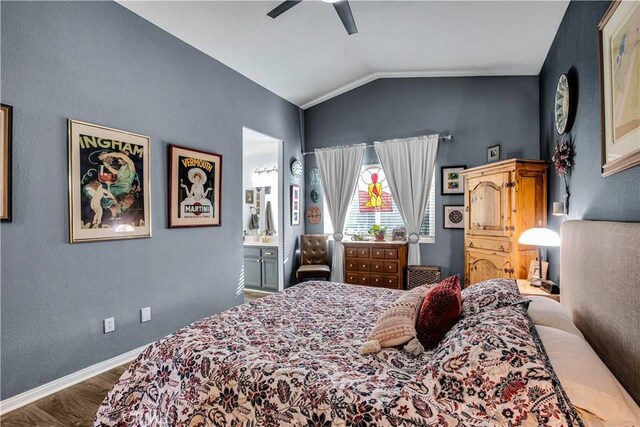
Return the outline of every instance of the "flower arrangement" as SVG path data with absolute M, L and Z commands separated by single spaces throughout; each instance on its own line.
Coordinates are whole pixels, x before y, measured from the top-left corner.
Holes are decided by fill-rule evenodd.
M 374 235 L 375 239 L 380 241 L 384 240 L 386 232 L 386 227 L 384 227 L 378 224 L 374 224 L 369 228 L 368 232 L 373 235 Z
M 570 172 L 571 167 L 573 166 L 572 158 L 573 152 L 570 144 L 567 140 L 561 139 L 555 145 L 554 153 L 552 159 L 557 175 L 561 176 L 565 175 Z

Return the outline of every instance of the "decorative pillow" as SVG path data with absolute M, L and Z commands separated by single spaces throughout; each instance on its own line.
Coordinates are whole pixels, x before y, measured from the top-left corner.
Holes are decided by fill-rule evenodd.
M 418 340 L 426 350 L 435 347 L 446 334 L 456 323 L 460 317 L 461 313 L 461 300 L 460 279 L 459 274 L 448 278 L 437 284 L 425 297 L 420 310 L 416 326 Z
M 563 307 L 556 300 L 542 296 L 526 296 L 531 301 L 528 307 L 528 313 L 535 325 L 541 325 L 562 330 L 583 338 L 583 335 L 573 322 Z
M 573 405 L 578 409 L 592 413 L 604 421 L 604 425 L 611 426 L 617 425 L 632 426 L 640 426 L 640 408 L 625 390 L 585 340 L 580 337 L 565 331 L 544 326 L 536 326 L 552 366 L 556 374 Z
M 468 316 L 495 309 L 508 306 L 523 301 L 515 279 L 491 279 L 476 284 L 464 289 L 461 293 L 462 299 L 462 316 Z
M 385 347 L 394 347 L 415 340 L 416 334 L 415 323 L 416 325 L 416 319 L 424 298 L 429 289 L 430 285 L 425 285 L 405 292 L 381 314 L 369 335 L 367 341 L 360 347 L 360 354 L 373 354 L 378 352 Z M 406 350 L 414 354 L 419 354 L 424 350 L 415 346 L 415 342 Z

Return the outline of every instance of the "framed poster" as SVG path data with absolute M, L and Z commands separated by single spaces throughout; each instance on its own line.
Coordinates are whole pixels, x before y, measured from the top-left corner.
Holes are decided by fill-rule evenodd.
M 0 164 L 2 168 L 1 177 L 2 181 L 0 197 L 0 219 L 4 222 L 11 222 L 12 185 L 11 181 L 12 175 L 12 107 L 4 104 L 0 104 L 1 108 L 0 121 L 0 128 L 2 131 L 0 153 Z
M 443 205 L 443 228 L 448 229 L 464 229 L 464 206 L 460 205 Z
M 300 225 L 300 187 L 297 185 L 291 185 L 290 192 L 290 197 L 291 219 L 291 225 Z
M 464 194 L 464 183 L 463 178 L 460 174 L 466 167 L 466 165 L 459 165 L 455 166 L 451 166 L 441 167 L 441 175 L 442 179 L 441 186 L 441 195 L 457 195 Z
M 150 170 L 150 138 L 146 136 L 98 125 L 70 119 L 68 123 L 69 157 L 70 243 L 151 237 Z
M 222 155 L 211 153 L 169 144 L 169 228 L 187 227 L 221 226 L 221 183 Z
M 608 176 L 640 164 L 640 2 L 634 1 L 626 2 L 614 1 L 609 8 L 598 26 L 600 47 L 600 65 L 602 132 L 602 176 Z

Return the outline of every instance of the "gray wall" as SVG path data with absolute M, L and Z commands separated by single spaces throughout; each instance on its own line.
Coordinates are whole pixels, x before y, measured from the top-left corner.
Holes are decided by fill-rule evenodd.
M 556 85 L 561 74 L 568 73 L 570 83 L 576 86 L 570 94 L 571 103 L 577 99 L 575 121 L 566 136 L 573 142 L 575 149 L 575 166 L 569 178 L 570 193 L 569 219 L 628 221 L 640 221 L 640 167 L 635 167 L 605 178 L 601 177 L 601 137 L 599 55 L 597 26 L 610 2 L 592 2 L 572 1 L 566 12 L 539 76 L 540 96 L 540 119 L 541 151 L 544 159 L 551 160 L 557 135 L 554 125 L 553 110 Z M 551 168 L 549 175 L 549 212 L 553 201 L 562 201 L 564 186 L 562 179 L 557 177 Z M 549 276 L 551 280 L 558 281 L 559 269 L 559 249 L 548 249 L 548 255 L 550 259 Z M 558 232 L 563 218 L 549 215 L 548 226 Z
M 14 223 L 2 224 L 2 283 L 1 325 L 2 400 L 11 396 L 155 340 L 191 322 L 243 302 L 238 288 L 242 262 L 242 220 L 237 214 L 243 202 L 242 186 L 242 125 L 285 141 L 285 164 L 301 154 L 301 110 L 113 2 L 2 2 L 2 102 L 14 106 Z M 76 244 L 68 244 L 67 121 L 70 117 L 149 135 L 152 140 L 151 160 L 153 235 L 152 239 Z M 223 153 L 223 226 L 218 228 L 166 229 L 167 177 L 166 145 L 170 142 Z M 289 279 L 296 239 L 304 227 L 289 227 L 288 204 L 284 206 L 287 267 L 285 281 Z M 102 334 L 102 319 L 115 315 L 117 330 L 109 335 Z M 152 306 L 152 322 L 139 324 L 139 308 Z M 287 193 L 291 177 L 287 173 L 285 183 Z
M 436 244 L 421 244 L 421 260 L 423 264 L 433 264 L 443 266 L 443 275 L 463 273 L 464 253 L 463 230 L 443 230 L 442 209 L 445 204 L 464 204 L 463 196 L 440 196 L 440 166 L 465 164 L 469 168 L 486 162 L 486 148 L 499 140 L 502 144 L 502 155 L 504 159 L 513 157 L 539 159 L 539 127 L 538 80 L 536 76 L 519 77 L 487 77 L 380 79 L 315 106 L 305 111 L 306 150 L 362 142 L 370 143 L 391 138 L 405 137 L 447 130 L 455 136 L 452 143 L 441 142 L 436 164 Z M 307 222 L 306 232 L 323 232 L 323 226 L 313 226 Z M 307 171 L 316 164 L 313 156 L 307 156 Z M 311 203 L 307 187 L 307 204 Z

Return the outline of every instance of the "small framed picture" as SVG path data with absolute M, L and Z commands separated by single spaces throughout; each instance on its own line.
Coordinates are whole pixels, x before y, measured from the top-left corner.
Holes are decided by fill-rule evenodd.
M 12 155 L 12 107 L 1 103 L 0 126 L 2 130 L 0 153 L 0 163 L 2 166 L 2 196 L 0 199 L 0 220 L 10 222 L 11 220 L 11 199 Z
M 443 227 L 446 229 L 464 229 L 464 205 L 443 205 Z
M 542 279 L 543 280 L 547 280 L 547 274 L 549 262 L 542 262 L 542 276 L 540 275 L 539 262 L 536 260 L 532 260 L 529 267 L 527 279 L 530 282 L 538 282 Z
M 221 194 L 221 181 L 222 155 L 169 144 L 169 228 L 184 227 L 194 227 L 221 226 Z
M 464 194 L 464 182 L 462 176 L 459 174 L 467 167 L 464 165 L 459 165 L 455 166 L 447 166 L 441 167 L 441 174 L 442 178 L 441 189 L 441 195 L 453 195 Z
M 68 119 L 70 207 L 70 243 L 151 237 L 150 138 L 143 135 L 90 123 Z
M 487 163 L 491 163 L 499 161 L 501 157 L 501 147 L 500 143 L 495 145 L 487 147 Z
M 401 227 L 393 229 L 392 236 L 392 241 L 405 241 L 407 240 L 406 233 L 406 228 L 404 227 Z
M 300 185 L 291 185 L 290 192 L 291 221 L 291 225 L 300 225 Z
M 245 203 L 248 204 L 253 204 L 254 202 L 254 190 L 245 190 Z

